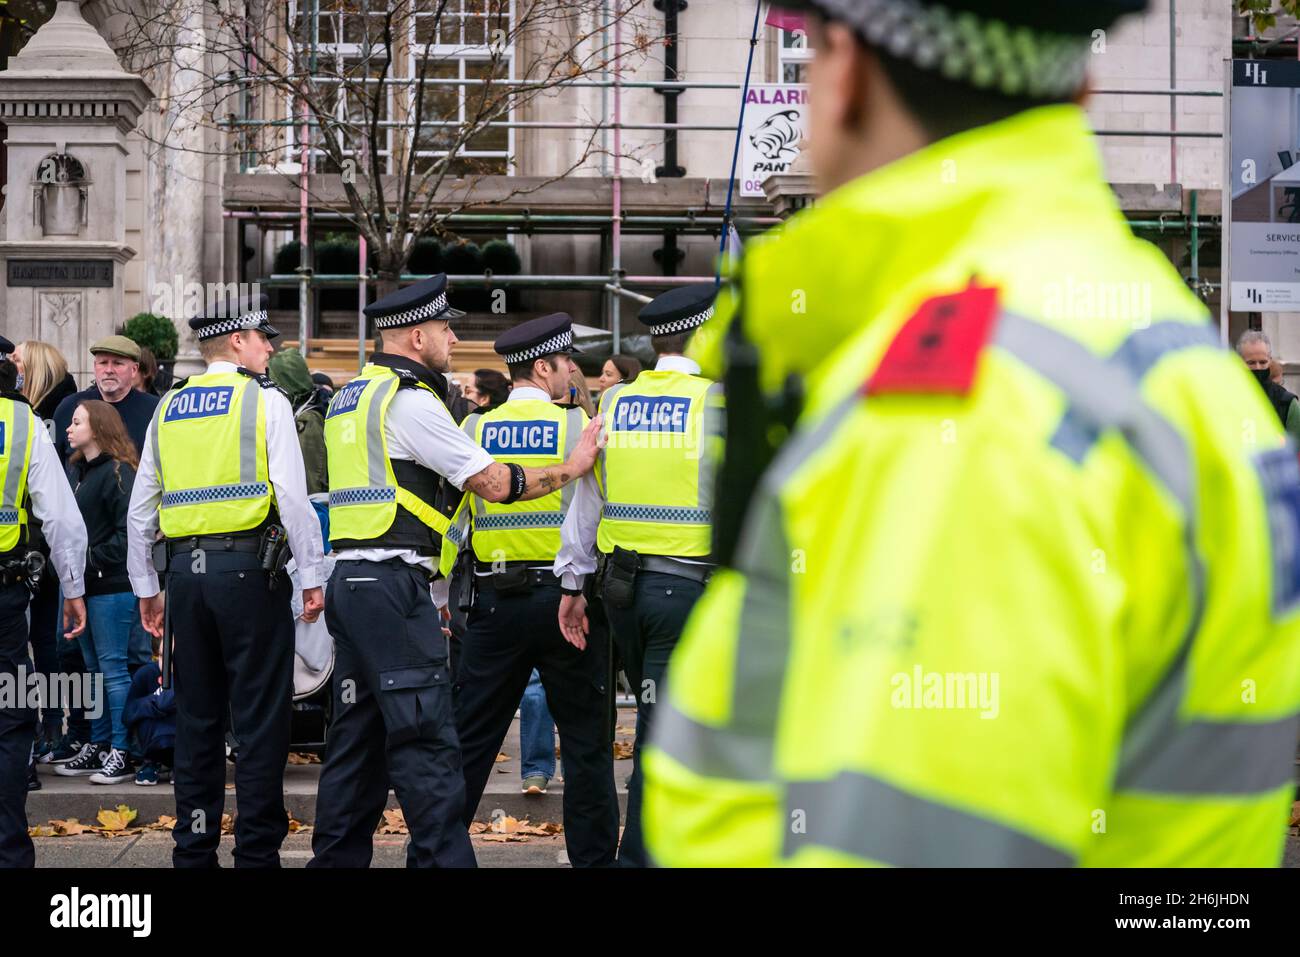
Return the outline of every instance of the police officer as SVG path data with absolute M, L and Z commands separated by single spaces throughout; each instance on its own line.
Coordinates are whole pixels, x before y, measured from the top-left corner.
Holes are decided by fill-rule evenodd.
M 525 503 L 496 504 L 468 495 L 443 546 L 443 571 L 455 562 L 457 541 L 469 540 L 476 561 L 471 572 L 476 595 L 468 615 L 454 692 L 466 785 L 464 822 L 470 824 L 533 668 L 539 671 L 550 712 L 558 726 L 565 773 L 564 822 L 568 858 L 575 867 L 612 865 L 618 841 L 618 808 L 607 716 L 608 648 L 598 641 L 581 650 L 566 641 L 556 625 L 561 583 L 551 569 L 560 546 L 560 528 L 575 485 Z M 588 421 L 582 408 L 562 408 L 553 403 L 567 396 L 573 371 L 571 316 L 559 313 L 525 322 L 502 334 L 493 345 L 511 372 L 512 389 L 505 404 L 485 413 L 471 413 L 462 427 L 478 444 L 502 461 L 542 467 L 562 463 L 576 445 Z
M 65 638 L 72 639 L 83 633 L 86 620 L 83 578 L 88 533 L 48 433 L 23 399 L 10 393 L 0 397 L 0 535 L 0 678 L 14 690 L 0 706 L 0 867 L 33 867 L 35 857 L 26 815 L 27 773 L 37 709 L 27 706 L 25 677 L 34 670 L 28 652 L 27 606 L 40 575 L 40 555 L 30 543 L 29 514 L 40 520 L 50 547 L 50 556 L 63 589 Z M 0 336 L 0 354 L 13 352 L 13 343 Z
M 325 422 L 330 485 L 330 535 L 337 560 L 328 591 L 327 622 L 337 645 L 333 683 L 335 699 L 313 833 L 314 866 L 369 866 L 373 837 L 392 783 L 409 829 L 408 866 L 474 866 L 475 860 L 464 821 L 465 787 L 454 720 L 446 644 L 429 584 L 435 577 L 448 518 L 435 505 L 443 481 L 493 503 L 528 501 L 560 490 L 593 466 L 599 427 L 586 429 L 565 462 L 535 467 L 499 463 L 456 426 L 446 406 L 451 350 L 457 340 L 449 322 L 463 313 L 450 307 L 444 274 L 392 293 L 365 308 L 384 344 L 357 378 L 334 394 Z
M 553 567 L 565 588 L 559 611 L 561 633 L 577 648 L 586 648 L 588 631 L 584 578 L 596 570 L 598 551 L 604 563 L 602 597 L 623 665 L 637 702 L 637 730 L 625 825 L 618 853 L 619 866 L 646 866 L 641 834 L 641 749 L 650 731 L 654 707 L 669 657 L 688 614 L 710 576 L 712 468 L 718 452 L 722 398 L 720 385 L 699 375 L 700 366 L 682 354 L 691 335 L 712 313 L 713 285 L 679 287 L 661 295 L 641 310 L 639 320 L 649 328 L 658 358 L 654 370 L 641 373 L 634 382 L 617 384 L 603 393 L 600 410 L 608 437 L 597 472 L 581 482 L 561 531 L 562 546 Z
M 128 569 L 146 630 L 164 638 L 164 607 L 152 553 L 166 553 L 167 614 L 175 628 L 173 667 L 177 707 L 174 779 L 177 805 L 173 860 L 176 867 L 216 867 L 225 792 L 225 733 L 227 718 L 240 746 L 235 772 L 238 804 L 234 857 L 236 866 L 276 867 L 288 820 L 283 800 L 283 773 L 289 751 L 295 630 L 289 576 L 276 570 L 292 551 L 301 577 L 305 621 L 315 621 L 323 607 L 319 567 L 323 559 L 320 525 L 307 497 L 305 473 L 290 402 L 265 373 L 278 332 L 268 323 L 264 296 L 230 310 L 233 314 L 190 318 L 207 370 L 176 385 L 159 403 L 149 427 L 128 513 Z M 159 528 L 166 542 L 153 549 Z
M 1021 865 L 1264 866 L 1280 862 L 1291 795 L 1300 679 L 1300 474 L 1277 419 L 1239 361 L 1221 348 L 1202 305 L 1160 251 L 1132 236 L 1104 176 L 1079 96 L 1094 34 L 1141 1 L 1008 3 L 991 0 L 812 0 L 811 157 L 824 197 L 769 242 L 747 248 L 738 282 L 697 344 L 706 372 L 725 369 L 729 410 L 744 396 L 754 427 L 732 418 L 718 499 L 739 534 L 691 619 L 674 660 L 647 759 L 646 831 L 655 860 L 668 865 Z M 1121 288 L 1144 291 L 1127 309 L 1108 297 Z

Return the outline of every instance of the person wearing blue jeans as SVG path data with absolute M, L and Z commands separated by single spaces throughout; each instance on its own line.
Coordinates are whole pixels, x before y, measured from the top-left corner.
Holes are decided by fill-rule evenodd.
M 523 793 L 543 794 L 556 771 L 555 756 L 554 722 L 547 705 L 546 694 L 537 669 L 533 669 L 520 704 L 521 775 Z
M 123 715 L 129 689 L 133 629 L 138 628 L 139 616 L 126 568 L 127 513 L 139 456 L 115 407 L 97 399 L 84 399 L 76 406 L 66 435 L 74 452 L 69 458 L 68 473 L 87 531 L 89 545 L 85 570 L 87 626 L 79 641 L 86 668 L 94 677 L 95 698 L 90 739 L 77 757 L 55 768 L 57 774 L 67 776 L 88 775 L 94 784 L 116 784 L 135 779 L 135 770 Z

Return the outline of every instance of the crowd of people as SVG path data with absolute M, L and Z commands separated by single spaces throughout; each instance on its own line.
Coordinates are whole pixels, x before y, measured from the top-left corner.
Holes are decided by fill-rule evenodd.
M 32 598 L 30 636 L 35 670 L 45 675 L 89 674 L 102 690 L 102 706 L 91 720 L 81 707 L 42 709 L 28 770 L 28 790 L 41 789 L 37 764 L 48 764 L 61 776 L 86 776 L 92 784 L 152 786 L 169 777 L 175 728 L 174 691 L 162 689 L 158 641 L 145 631 L 126 570 L 127 511 L 145 432 L 160 397 L 172 383 L 149 349 L 117 334 L 92 344 L 94 382 L 80 391 L 64 356 L 51 343 L 23 340 L 0 366 L 0 393 L 21 395 L 50 433 L 65 469 L 89 535 L 86 575 L 87 628 L 74 642 L 59 636 L 60 590 L 56 577 L 47 575 Z M 295 350 L 280 350 L 268 362 L 268 374 L 290 399 L 303 457 L 308 491 L 327 530 L 328 478 L 323 421 L 335 383 L 325 372 L 311 372 L 303 356 Z M 519 706 L 522 791 L 542 795 L 556 774 L 554 722 L 536 669 Z M 472 411 L 489 411 L 505 404 L 511 389 L 511 379 L 494 369 L 478 369 L 460 390 L 459 419 Z M 635 379 L 642 367 L 634 357 L 616 356 L 606 361 L 598 380 L 599 391 Z M 574 371 L 566 404 L 594 416 L 600 392 L 593 395 L 583 374 Z

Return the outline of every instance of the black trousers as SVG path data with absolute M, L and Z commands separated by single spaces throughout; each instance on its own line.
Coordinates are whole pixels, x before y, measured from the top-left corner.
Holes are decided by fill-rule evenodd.
M 583 652 L 565 641 L 558 627 L 559 583 L 533 586 L 528 592 L 501 596 L 485 578 L 480 578 L 478 601 L 469 613 L 455 684 L 456 719 L 464 756 L 466 799 L 463 821 L 471 822 L 533 668 L 539 671 L 549 709 L 559 729 L 564 775 L 563 819 L 568 857 L 574 867 L 608 866 L 614 862 L 618 836 L 618 811 L 608 713 L 608 647 L 595 632 Z
M 461 821 L 465 787 L 454 720 L 446 642 L 424 572 L 401 562 L 339 561 L 327 591 L 326 619 L 336 647 L 333 680 L 334 709 L 319 787 L 311 866 L 368 867 L 371 860 L 373 835 L 385 809 L 390 782 L 398 797 L 410 835 L 407 860 L 409 867 L 473 867 L 476 863 L 466 826 Z
M 28 626 L 26 616 L 29 594 L 24 584 L 0 586 L 0 680 L 9 685 L 0 708 L 0 868 L 34 867 L 34 847 L 28 835 L 28 824 L 25 810 L 27 770 L 37 715 L 36 710 L 27 706 L 27 687 L 18 681 L 20 667 L 29 676 L 33 671 L 28 651 Z
M 703 591 L 703 584 L 679 576 L 643 571 L 637 574 L 632 607 L 618 609 L 606 601 L 605 607 L 626 675 L 637 703 L 637 717 L 632 776 L 628 786 L 627 814 L 618 856 L 618 866 L 645 867 L 648 862 L 643 840 L 641 816 L 643 780 L 641 762 L 643 744 L 652 733 L 652 719 L 655 701 L 661 693 L 669 659 L 691 610 Z
M 204 565 L 195 566 L 187 555 L 175 559 L 166 579 L 174 639 L 173 676 L 177 707 L 174 778 L 177 812 L 173 861 L 175 867 L 216 867 L 225 792 L 225 731 L 227 719 L 240 745 L 235 771 L 237 808 L 234 859 L 237 867 L 279 867 L 279 849 L 287 832 L 288 818 L 283 798 L 283 778 L 290 742 L 294 629 L 288 576 L 280 575 L 273 590 L 252 554 L 206 552 Z

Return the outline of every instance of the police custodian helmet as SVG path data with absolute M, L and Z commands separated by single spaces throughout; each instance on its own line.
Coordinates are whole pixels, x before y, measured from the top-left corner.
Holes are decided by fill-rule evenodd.
M 1144 12 L 1148 0 L 947 0 L 941 3 L 924 0 L 777 0 L 776 5 L 791 10 L 813 10 L 826 18 L 850 26 L 869 45 L 923 70 L 940 73 L 951 80 L 1017 97 L 1052 99 L 1073 94 L 1083 83 L 1094 31 L 1107 28 L 1123 15 Z

